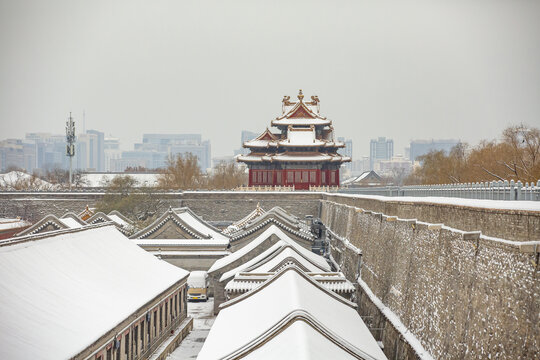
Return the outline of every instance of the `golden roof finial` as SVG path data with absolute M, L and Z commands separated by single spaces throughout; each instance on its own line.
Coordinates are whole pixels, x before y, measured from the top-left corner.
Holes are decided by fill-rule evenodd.
M 303 92 L 302 94 L 302 89 L 299 90 L 298 98 L 301 102 L 302 101 L 304 97 Z

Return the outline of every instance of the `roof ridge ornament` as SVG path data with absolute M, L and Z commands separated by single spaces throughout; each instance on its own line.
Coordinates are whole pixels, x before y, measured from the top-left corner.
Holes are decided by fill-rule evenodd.
M 300 102 L 303 102 L 304 95 L 303 94 L 302 89 L 300 89 L 299 92 L 298 96 L 297 96 Z

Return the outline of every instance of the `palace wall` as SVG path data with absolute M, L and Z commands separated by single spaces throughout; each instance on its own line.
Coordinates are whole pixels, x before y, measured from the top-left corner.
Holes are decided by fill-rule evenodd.
M 164 212 L 169 207 L 187 206 L 206 220 L 233 221 L 242 218 L 255 208 L 258 202 L 265 210 L 277 205 L 300 217 L 307 215 L 321 216 L 323 221 L 336 236 L 332 242 L 332 254 L 350 280 L 355 281 L 359 268 L 358 250 L 362 251 L 358 295 L 359 310 L 373 326 L 374 335 L 384 343 L 385 351 L 391 358 L 406 359 L 414 357 L 414 347 L 405 341 L 394 320 L 383 311 L 382 306 L 396 314 L 403 324 L 435 358 L 482 358 L 491 357 L 523 359 L 532 358 L 539 352 L 540 275 L 539 256 L 532 247 L 520 247 L 518 241 L 540 241 L 540 213 L 532 211 L 488 209 L 369 197 L 302 192 L 187 192 L 159 194 Z M 93 206 L 102 198 L 103 193 L 0 193 L 0 217 L 20 216 L 35 221 L 50 213 L 60 216 L 67 211 L 80 212 L 86 205 Z M 506 240 L 491 239 L 488 235 Z
M 264 210 L 269 210 L 276 205 L 291 213 L 302 218 L 308 215 L 318 216 L 322 193 L 266 192 L 217 192 L 157 193 L 161 201 L 161 211 L 166 211 L 170 207 L 178 207 L 187 206 L 204 219 L 216 221 L 235 221 L 241 219 L 256 208 L 258 202 Z M 53 193 L 46 193 L 0 192 L 0 217 L 12 218 L 18 216 L 35 222 L 50 214 L 60 217 L 68 211 L 78 213 L 84 210 L 85 206 L 94 207 L 103 197 L 104 193 L 67 193 L 63 192 Z
M 385 352 L 389 358 L 407 359 L 416 357 L 413 348 L 402 340 L 403 334 L 398 332 L 391 316 L 386 315 L 372 295 L 376 296 L 386 308 L 392 311 L 433 357 L 439 359 L 474 358 L 533 359 L 540 350 L 540 323 L 538 317 L 540 310 L 540 284 L 538 254 L 531 248 L 520 247 L 516 242 L 494 239 L 483 236 L 478 232 L 468 232 L 414 220 L 405 220 L 341 203 L 325 200 L 322 204 L 322 220 L 335 235 L 331 241 L 331 250 L 334 260 L 343 268 L 350 281 L 355 281 L 359 271 L 361 280 L 358 292 L 359 312 L 373 325 L 375 339 L 383 341 Z M 529 215 L 540 217 L 538 212 Z M 361 251 L 361 261 L 357 251 Z

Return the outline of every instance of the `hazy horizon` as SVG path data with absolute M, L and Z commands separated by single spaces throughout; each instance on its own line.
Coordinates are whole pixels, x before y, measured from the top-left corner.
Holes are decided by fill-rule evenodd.
M 281 111 L 281 100 L 284 94 L 295 98 L 300 87 L 307 97 L 317 94 L 321 101 L 321 113 L 332 120 L 337 136 L 353 139 L 355 158 L 369 154 L 369 139 L 383 136 L 394 139 L 394 152 L 400 155 L 412 139 L 457 139 L 474 144 L 483 139 L 497 139 L 506 126 L 522 123 L 540 127 L 540 1 L 431 1 L 353 2 L 307 1 L 289 2 L 231 1 L 179 2 L 171 1 L 0 1 L 0 139 L 21 138 L 28 132 L 64 133 L 65 120 L 71 110 L 81 133 L 83 109 L 86 114 L 86 129 L 95 129 L 120 139 L 122 150 L 131 150 L 135 142 L 142 142 L 142 133 L 199 133 L 211 142 L 213 157 L 232 155 L 234 149 L 240 148 L 240 131 L 262 132 Z

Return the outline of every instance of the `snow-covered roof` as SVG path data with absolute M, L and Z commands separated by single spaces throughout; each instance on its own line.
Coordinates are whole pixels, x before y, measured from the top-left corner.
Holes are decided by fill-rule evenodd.
M 84 226 L 74 219 L 70 217 L 65 217 L 67 218 L 61 218 L 60 221 L 65 224 L 68 228 L 78 228 Z
M 25 220 L 23 220 L 19 218 L 0 218 L 0 231 L 8 230 L 12 229 L 16 229 L 29 226 L 31 225 L 31 223 Z
M 309 272 L 324 271 L 330 271 L 330 267 L 326 262 L 323 257 L 307 250 L 300 246 L 288 245 L 290 246 L 285 247 L 278 253 L 271 257 L 262 261 L 254 266 L 250 266 L 247 271 L 264 273 L 265 272 L 275 271 L 275 267 L 280 266 L 284 260 L 288 260 L 289 258 L 293 258 Z M 310 256 L 312 254 L 315 256 Z
M 252 221 L 265 213 L 266 211 L 260 207 L 260 203 L 257 203 L 257 205 L 255 209 L 243 218 L 235 222 L 222 231 L 223 233 L 228 235 L 241 229 L 248 223 Z
M 94 214 L 85 221 L 89 224 L 94 224 L 104 222 L 113 222 L 121 232 L 125 235 L 131 233 L 136 230 L 135 226 L 134 226 L 133 222 L 119 212 L 115 210 L 106 215 L 102 212 L 98 212 Z
M 84 187 L 104 187 L 108 181 L 110 181 L 117 176 L 130 176 L 136 180 L 136 186 L 141 187 L 153 187 L 158 185 L 158 178 L 160 175 L 160 173 L 127 173 L 86 173 L 82 174 L 82 183 Z
M 75 214 L 71 213 L 67 213 L 61 218 L 59 218 L 54 215 L 50 214 L 46 216 L 31 226 L 22 231 L 17 234 L 19 236 L 36 234 L 42 232 L 46 229 L 50 227 L 54 228 L 54 230 L 66 229 L 75 228 L 79 228 L 86 225 L 86 222 L 78 218 Z
M 11 172 L 0 174 L 0 188 L 7 190 L 19 190 L 23 189 L 30 190 L 56 190 L 60 188 L 60 185 L 55 185 L 29 174 L 19 171 L 11 171 Z
M 245 237 L 263 228 L 269 224 L 274 224 L 292 234 L 306 240 L 313 240 L 314 236 L 311 231 L 308 225 L 292 214 L 289 213 L 278 206 L 277 206 L 254 218 L 235 231 L 229 233 L 232 241 L 236 241 Z
M 309 128 L 297 128 L 289 127 L 287 133 L 287 139 L 280 140 L 279 143 L 282 146 L 298 146 L 302 147 L 309 146 L 309 147 L 316 146 L 314 147 L 323 146 L 325 142 L 316 138 L 315 134 L 315 130 L 313 127 Z
M 279 227 L 274 224 L 272 224 L 263 232 L 243 247 L 236 251 L 230 255 L 221 259 L 217 260 L 207 272 L 212 272 L 222 268 L 236 261 L 255 249 L 268 240 L 274 235 L 276 236 L 286 244 L 290 244 L 296 248 L 302 247 L 299 245 L 282 231 Z M 309 252 L 309 250 L 302 249 L 305 250 Z
M 275 272 L 268 273 L 248 272 L 242 272 L 236 274 L 234 278 L 227 283 L 225 287 L 225 292 L 245 292 L 250 291 L 256 288 L 275 274 Z M 356 290 L 353 284 L 345 278 L 345 276 L 341 273 L 328 272 L 324 273 L 316 272 L 308 272 L 307 274 L 317 281 L 327 289 L 339 294 L 346 293 L 350 293 Z
M 295 347 L 303 348 L 307 346 L 317 344 L 318 358 L 329 359 L 341 352 L 333 347 L 345 348 L 358 358 L 371 359 L 387 359 L 356 310 L 356 305 L 328 290 L 293 265 L 275 275 L 259 287 L 221 305 L 221 309 L 198 356 L 198 360 L 223 358 L 232 359 L 249 352 L 252 359 L 274 358 L 275 353 L 279 359 L 299 358 L 287 355 L 287 348 L 293 353 Z M 290 338 L 275 336 L 287 328 L 295 321 L 301 320 L 331 341 L 322 342 L 314 332 L 298 329 L 301 335 L 308 336 L 298 343 L 292 343 Z M 309 350 L 305 349 L 294 353 L 302 359 L 309 359 Z M 264 348 L 269 344 L 269 348 Z M 281 358 L 279 354 L 284 354 Z
M 226 247 L 230 242 L 226 239 L 135 239 L 137 240 L 132 240 L 134 243 L 142 247 L 154 246 L 165 247 L 163 248 L 172 247 L 178 247 L 199 246 L 203 247 L 210 246 L 222 246 Z
M 2 320 L 0 324 L 0 359 L 66 359 L 75 356 L 157 296 L 187 276 L 188 272 L 158 259 L 135 245 L 111 225 L 93 225 L 86 228 L 56 231 L 41 235 L 11 239 L 0 244 L 0 308 L 8 311 L 2 311 Z
M 317 272 L 322 271 L 331 271 L 330 267 L 324 258 L 304 248 L 291 239 L 287 237 L 282 239 L 266 250 L 252 259 L 224 273 L 221 277 L 219 281 L 226 281 L 241 272 L 255 272 L 260 273 L 276 271 L 275 267 L 281 264 L 283 260 L 290 258 L 294 259 L 305 271 Z
M 351 184 L 362 181 L 363 180 L 367 178 L 371 177 L 379 181 L 381 181 L 382 180 L 379 175 L 374 172 L 375 171 L 365 171 L 360 175 L 356 177 L 352 177 L 343 181 L 341 185 Z
M 213 239 L 228 240 L 229 238 L 218 229 L 203 220 L 195 214 L 189 209 L 189 208 L 188 207 L 174 209 L 170 208 L 162 215 L 148 226 L 130 237 L 133 239 L 141 239 L 150 237 L 153 233 L 157 231 L 168 222 L 171 221 L 182 230 L 195 238 L 202 239 Z
M 240 155 L 237 159 L 242 162 L 341 162 L 351 162 L 351 157 L 343 156 L 337 153 L 322 153 L 317 151 L 307 152 L 297 152 L 287 151 L 282 153 L 269 153 L 261 154 L 251 153 L 247 155 Z
M 176 213 L 184 222 L 197 231 L 202 234 L 207 234 L 210 238 L 217 239 L 228 240 L 228 237 L 224 235 L 221 231 L 203 220 L 188 208 L 184 206 L 184 208 L 173 209 Z
M 333 338 L 327 336 L 308 322 L 301 318 L 295 318 L 293 323 L 286 327 L 262 346 L 250 351 L 243 359 L 296 359 L 317 360 L 338 359 L 342 360 L 353 359 L 358 359 L 358 357 L 350 353 L 350 350 L 336 345 Z

